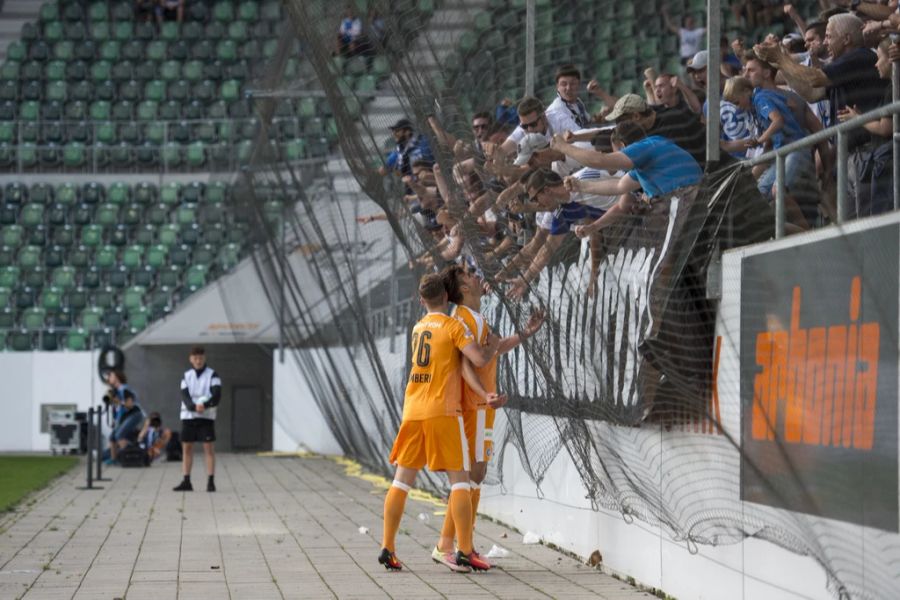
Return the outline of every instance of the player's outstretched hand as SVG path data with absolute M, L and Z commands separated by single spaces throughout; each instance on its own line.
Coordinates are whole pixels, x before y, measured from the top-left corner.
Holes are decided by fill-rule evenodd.
M 533 311 L 530 316 L 528 322 L 527 322 L 523 331 L 527 337 L 533 336 L 540 328 L 544 322 L 545 318 L 545 311 L 541 308 L 540 308 Z
M 500 408 L 505 405 L 508 401 L 507 395 L 503 394 L 493 393 L 489 393 L 486 397 L 486 401 L 491 408 L 496 409 Z

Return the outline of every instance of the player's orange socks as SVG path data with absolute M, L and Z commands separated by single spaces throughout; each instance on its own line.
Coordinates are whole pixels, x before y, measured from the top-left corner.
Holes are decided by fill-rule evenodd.
M 453 514 L 451 508 L 450 502 L 448 499 L 448 505 L 442 527 L 438 544 L 438 549 L 443 552 L 452 552 L 456 529 L 455 530 Z
M 452 485 L 449 504 L 449 511 L 453 518 L 459 550 L 466 554 L 471 553 L 473 548 L 473 528 L 472 507 L 470 491 L 470 486 L 468 482 L 461 482 Z
M 392 552 L 395 552 L 395 540 L 403 514 L 407 495 L 411 488 L 404 483 L 397 480 L 394 480 L 386 495 L 384 509 L 383 541 L 382 546 Z
M 480 484 L 470 482 L 471 491 L 472 517 L 473 527 L 474 529 L 474 524 L 477 518 L 477 510 L 480 498 Z

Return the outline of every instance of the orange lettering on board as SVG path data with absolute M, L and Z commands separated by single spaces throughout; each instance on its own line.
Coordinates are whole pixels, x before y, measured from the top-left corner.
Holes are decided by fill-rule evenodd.
M 801 327 L 802 291 L 798 285 L 793 289 L 789 330 L 779 329 L 758 333 L 756 337 L 755 361 L 760 370 L 754 377 L 754 395 L 751 416 L 751 437 L 758 440 L 773 440 L 778 433 L 786 442 L 871 450 L 874 445 L 880 339 L 880 326 L 878 322 L 860 322 L 862 299 L 861 277 L 856 276 L 851 280 L 849 304 L 849 323 L 836 323 L 829 326 L 806 329 Z

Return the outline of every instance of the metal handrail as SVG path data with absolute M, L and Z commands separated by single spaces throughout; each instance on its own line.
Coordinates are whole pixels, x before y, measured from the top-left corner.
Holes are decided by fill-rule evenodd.
M 754 158 L 745 160 L 743 164 L 753 166 L 776 160 L 776 200 L 775 204 L 776 220 L 776 238 L 784 237 L 785 230 L 785 184 L 784 162 L 787 156 L 793 152 L 809 148 L 821 142 L 837 136 L 837 223 L 843 223 L 847 217 L 847 163 L 848 157 L 847 132 L 857 129 L 868 123 L 888 116 L 900 114 L 900 101 L 896 101 L 832 126 Z M 895 208 L 897 205 L 898 182 L 895 181 Z M 896 152 L 893 158 L 896 163 L 900 158 Z M 898 135 L 895 130 L 894 139 Z

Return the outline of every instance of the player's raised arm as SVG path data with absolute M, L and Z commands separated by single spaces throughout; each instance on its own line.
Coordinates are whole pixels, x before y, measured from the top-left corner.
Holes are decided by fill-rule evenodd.
M 545 314 L 543 310 L 537 310 L 531 313 L 529 320 L 521 332 L 504 338 L 501 340 L 497 350 L 498 354 L 504 354 L 510 351 L 537 332 L 543 324 L 545 318 Z
M 477 367 L 482 367 L 487 365 L 497 352 L 500 340 L 498 336 L 491 334 L 488 338 L 488 343 L 484 346 L 479 346 L 477 342 L 473 341 L 461 349 L 464 357 L 471 361 L 472 364 Z

